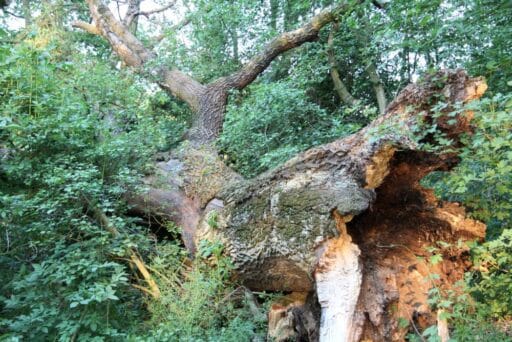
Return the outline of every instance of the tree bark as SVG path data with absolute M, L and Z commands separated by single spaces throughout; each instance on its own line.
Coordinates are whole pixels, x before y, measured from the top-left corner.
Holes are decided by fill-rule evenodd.
M 375 60 L 372 55 L 368 57 L 369 60 L 365 66 L 365 70 L 368 76 L 373 87 L 380 115 L 382 115 L 386 112 L 387 100 L 383 82 L 378 72 Z M 370 45 L 370 41 L 368 31 L 368 21 L 364 14 L 361 16 L 362 26 L 360 29 L 354 31 L 355 35 L 361 43 L 362 42 L 366 46 Z
M 454 141 L 454 148 L 460 145 L 458 137 L 469 130 L 470 116 L 461 115 L 454 124 L 448 116 L 437 117 L 432 110 L 440 94 L 448 95 L 448 105 L 469 101 L 482 95 L 486 88 L 482 80 L 470 78 L 462 70 L 441 72 L 416 85 L 406 87 L 388 107 L 387 113 L 356 134 L 304 152 L 283 165 L 252 180 L 245 180 L 228 170 L 212 151 L 192 148 L 175 154 L 161 168 L 160 180 L 181 180 L 181 185 L 173 186 L 169 194 L 178 192 L 193 204 L 194 222 L 186 222 L 184 233 L 191 249 L 202 239 L 221 240 L 234 263 L 239 280 L 252 290 L 316 292 L 322 315 L 319 331 L 307 333 L 312 336 L 320 336 L 321 341 L 370 339 L 374 341 L 402 340 L 408 331 L 397 324 L 400 318 L 409 320 L 422 329 L 437 320 L 427 304 L 427 293 L 432 284 L 426 283 L 424 279 L 434 272 L 440 276 L 439 286 L 447 289 L 463 277 L 464 270 L 468 268 L 467 249 L 454 247 L 458 240 L 482 239 L 486 230 L 483 224 L 466 218 L 463 208 L 456 204 L 437 201 L 432 191 L 422 188 L 419 182 L 429 172 L 449 169 L 458 162 L 455 153 L 434 154 L 421 151 L 417 141 L 411 138 L 418 129 L 420 122 L 436 123 L 440 130 Z M 191 211 L 173 203 L 161 195 L 149 201 L 161 204 L 179 222 L 185 222 Z M 453 243 L 452 247 L 441 249 L 444 261 L 438 265 L 429 265 L 427 248 L 437 241 Z M 210 226 L 212 216 L 217 222 Z
M 138 19 L 140 11 L 141 0 L 129 0 L 128 3 L 128 8 L 125 16 L 122 21 L 124 26 L 126 26 L 133 35 L 136 35 L 137 30 L 138 26 Z
M 369 63 L 366 69 L 368 75 L 373 86 L 380 114 L 383 115 L 386 111 L 387 102 L 384 88 L 383 83 L 377 71 L 377 69 L 374 63 Z
M 480 97 L 487 88 L 482 80 L 470 78 L 462 71 L 443 71 L 416 85 L 409 85 L 387 108 L 386 113 L 356 134 L 304 152 L 283 165 L 252 180 L 245 180 L 228 168 L 209 144 L 221 130 L 228 91 L 246 87 L 280 54 L 317 37 L 319 30 L 334 19 L 337 12 L 348 10 L 345 4 L 321 12 L 299 29 L 284 33 L 272 41 L 237 72 L 204 86 L 177 69 L 147 67 L 146 63 L 155 57 L 97 0 L 88 0 L 94 21 L 94 31 L 105 37 L 124 61 L 157 78 L 162 87 L 188 103 L 198 114 L 190 136 L 193 141 L 207 144 L 186 144 L 179 150 L 171 152 L 167 161 L 159 164 L 158 174 L 146 180 L 150 191 L 144 196 L 131 198 L 135 210 L 165 217 L 182 225 L 185 244 L 192 252 L 200 239 L 219 239 L 233 261 L 238 279 L 251 289 L 316 293 L 321 309 L 293 317 L 316 317 L 319 323 L 319 332 L 314 324 L 305 328 L 310 339 L 354 341 L 364 339 L 379 341 L 402 340 L 408 331 L 398 325 L 398 318 L 405 318 L 419 327 L 436 321 L 427 304 L 428 285 L 423 278 L 434 272 L 440 275 L 441 286 L 448 288 L 459 279 L 469 264 L 462 249 L 454 247 L 441 250 L 445 258 L 441 265 L 434 267 L 415 257 L 428 255 L 424 248 L 436 241 L 454 242 L 460 239 L 482 239 L 486 230 L 483 224 L 465 218 L 464 210 L 455 204 L 439 202 L 432 193 L 419 185 L 420 179 L 431 171 L 452 168 L 458 160 L 453 153 L 434 154 L 421 151 L 413 137 L 421 122 L 433 123 L 459 147 L 459 134 L 469 131 L 470 116 L 460 115 L 454 124 L 451 117 L 434 115 L 432 109 L 442 93 L 448 105 L 445 114 L 449 113 L 451 105 Z M 425 137 L 433 144 L 436 139 Z
M 73 26 L 104 37 L 110 44 L 118 56 L 124 61 L 126 65 L 138 68 L 146 75 L 155 81 L 171 95 L 176 97 L 186 102 L 196 114 L 189 138 L 197 143 L 210 144 L 221 132 L 228 92 L 231 89 L 242 89 L 254 81 L 270 64 L 276 57 L 287 51 L 317 38 L 320 31 L 323 27 L 335 19 L 339 13 L 348 11 L 352 8 L 346 2 L 342 2 L 336 6 L 323 10 L 303 26 L 295 30 L 283 33 L 274 39 L 235 73 L 218 79 L 207 85 L 203 85 L 176 68 L 168 68 L 162 65 L 154 66 L 148 66 L 148 62 L 156 59 L 156 54 L 145 47 L 124 24 L 116 19 L 107 6 L 99 0 L 87 0 L 94 24 L 77 21 Z

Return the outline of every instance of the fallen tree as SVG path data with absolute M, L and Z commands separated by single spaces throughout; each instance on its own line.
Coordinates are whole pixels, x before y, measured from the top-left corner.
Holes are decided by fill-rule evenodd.
M 414 139 L 422 122 L 437 123 L 441 133 L 453 139 L 452 148 L 457 145 L 459 135 L 470 130 L 470 112 L 458 116 L 456 122 L 448 120 L 453 104 L 467 102 L 482 95 L 486 88 L 482 80 L 468 77 L 464 70 L 442 72 L 404 89 L 388 108 L 387 113 L 356 134 L 304 152 L 283 165 L 252 180 L 244 180 L 225 167 L 210 149 L 189 147 L 171 154 L 168 161 L 160 163 L 158 174 L 147 179 L 150 189 L 144 198 L 138 197 L 138 208 L 179 222 L 184 228 L 184 239 L 190 250 L 202 239 L 221 239 L 234 262 L 240 281 L 253 290 L 316 292 L 323 316 L 321 327 L 309 326 L 308 336 L 322 335 L 321 340 L 401 340 L 408 330 L 398 326 L 399 317 L 423 328 L 435 322 L 436 316 L 427 305 L 428 291 L 432 285 L 424 280 L 437 273 L 442 284 L 448 288 L 462 277 L 469 265 L 466 247 L 454 247 L 459 240 L 483 239 L 485 232 L 484 224 L 466 218 L 463 208 L 454 203 L 439 202 L 430 190 L 423 188 L 418 182 L 427 174 L 436 170 L 447 170 L 457 164 L 456 153 L 432 153 L 421 150 L 421 144 Z M 450 245 L 442 250 L 443 261 L 436 265 L 429 264 L 427 248 L 440 240 Z M 440 94 L 447 94 L 445 115 L 437 115 L 430 109 L 436 105 Z
M 94 24 L 78 23 L 74 25 L 105 37 L 124 61 L 157 80 L 161 87 L 188 103 L 197 114 L 188 142 L 158 165 L 157 172 L 146 180 L 149 189 L 146 194 L 134 196 L 129 200 L 139 212 L 170 219 L 182 227 L 184 243 L 193 252 L 200 239 L 218 239 L 222 241 L 235 266 L 239 280 L 251 290 L 302 292 L 301 300 L 278 306 L 279 314 L 271 314 L 271 325 L 281 330 L 269 332 L 276 339 L 295 338 L 328 341 L 371 339 L 375 341 L 402 340 L 408 329 L 397 322 L 403 318 L 417 330 L 435 322 L 437 316 L 427 304 L 429 285 L 424 279 L 434 273 L 439 275 L 441 285 L 450 288 L 468 268 L 467 249 L 453 246 L 458 240 L 482 239 L 485 232 L 484 224 L 465 218 L 464 210 L 456 204 L 439 202 L 431 192 L 418 183 L 428 172 L 451 169 L 457 162 L 456 150 L 460 134 L 470 131 L 470 112 L 451 117 L 454 106 L 480 97 L 487 87 L 481 79 L 471 78 L 463 71 L 442 71 L 404 89 L 387 108 L 386 113 L 357 134 L 303 152 L 283 165 L 254 179 L 246 180 L 228 168 L 217 154 L 213 142 L 221 129 L 229 89 L 242 89 L 250 83 L 281 53 L 315 38 L 322 27 L 335 19 L 337 12 L 349 10 L 349 6 L 343 5 L 323 11 L 301 28 L 278 37 L 237 72 L 206 85 L 201 84 L 179 70 L 147 63 L 156 59 L 100 1 L 88 0 Z M 435 134 L 420 134 L 433 125 L 451 144 L 436 152 L 422 150 L 423 143 L 437 144 Z M 428 264 L 426 248 L 439 240 L 447 243 L 442 251 L 443 261 L 435 265 Z M 441 102 L 447 103 L 440 112 L 433 110 Z

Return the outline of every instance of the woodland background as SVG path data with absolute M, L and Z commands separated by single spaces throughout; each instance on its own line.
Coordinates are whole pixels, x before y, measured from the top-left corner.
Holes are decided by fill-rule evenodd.
M 132 216 L 124 195 L 142 190 L 141 178 L 150 173 L 160 152 L 183 147 L 179 145 L 191 124 L 192 113 L 184 103 L 168 96 L 132 69 L 121 64 L 104 39 L 70 27 L 74 20 L 90 21 L 85 2 L 69 0 L 22 1 L 0 2 L 0 109 L 0 341 L 31 340 L 183 340 L 242 341 L 266 337 L 265 306 L 280 293 L 257 293 L 260 308 L 236 296 L 239 284 L 230 277 L 231 265 L 220 244 L 203 243 L 192 261 L 182 244 L 176 224 Z M 474 132 L 465 136 L 459 165 L 453 171 L 433 173 L 422 181 L 444 199 L 463 203 L 473 217 L 487 224 L 487 241 L 470 245 L 474 266 L 460 285 L 462 292 L 444 293 L 432 290 L 431 305 L 446 308 L 453 339 L 496 341 L 510 340 L 512 307 L 512 93 L 512 2 L 504 0 L 394 0 L 385 2 L 363 1 L 320 32 L 319 39 L 282 54 L 251 86 L 231 93 L 222 133 L 215 143 L 230 166 L 248 178 L 277 166 L 303 150 L 354 133 L 380 114 L 385 106 L 405 85 L 441 68 L 465 68 L 472 76 L 484 76 L 490 88 L 484 98 L 472 104 Z M 235 71 L 276 34 L 296 28 L 332 1 L 250 0 L 228 2 L 220 0 L 182 0 L 162 11 L 138 15 L 130 27 L 139 39 L 158 51 L 158 62 L 176 65 L 204 83 Z M 127 257 L 134 247 L 154 274 L 162 293 L 158 301 L 139 290 Z M 420 333 L 411 328 L 410 341 L 436 340 L 435 326 Z M 119 233 L 113 238 L 92 208 L 105 213 Z M 112 1 L 111 8 L 125 8 L 127 3 Z M 152 9 L 168 6 L 163 0 Z M 13 19 L 22 24 L 14 29 Z

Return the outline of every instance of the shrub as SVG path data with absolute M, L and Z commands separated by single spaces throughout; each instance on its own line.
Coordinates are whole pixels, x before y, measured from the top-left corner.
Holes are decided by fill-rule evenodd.
M 222 134 L 219 140 L 220 147 L 229 157 L 235 169 L 247 176 L 253 176 L 278 165 L 289 159 L 299 152 L 316 145 L 334 140 L 357 130 L 360 126 L 356 124 L 344 124 L 342 114 L 332 115 L 313 102 L 309 100 L 305 92 L 286 82 L 262 83 L 250 87 L 249 93 L 239 106 L 235 102 L 229 105 Z

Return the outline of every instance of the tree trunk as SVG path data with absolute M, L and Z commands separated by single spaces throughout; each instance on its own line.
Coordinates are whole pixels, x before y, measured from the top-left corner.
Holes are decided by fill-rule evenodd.
M 332 25 L 331 30 L 328 37 L 327 48 L 327 53 L 328 59 L 330 66 L 330 72 L 334 85 L 334 87 L 339 97 L 343 102 L 349 106 L 355 105 L 356 99 L 352 96 L 343 82 L 340 77 L 335 56 L 335 52 L 333 46 L 334 36 L 338 29 L 338 23 L 334 22 Z
M 124 19 L 123 18 L 123 23 L 129 30 L 133 35 L 136 35 L 137 30 L 138 26 L 139 14 L 140 10 L 141 0 L 129 0 L 128 3 L 128 7 L 127 12 Z
M 386 111 L 387 102 L 384 87 L 382 81 L 379 76 L 376 67 L 372 62 L 367 67 L 367 72 L 375 92 L 376 97 L 380 115 L 384 114 Z
M 224 117 L 228 91 L 232 89 L 242 89 L 253 82 L 270 64 L 277 57 L 287 51 L 317 38 L 320 31 L 324 26 L 333 21 L 339 13 L 349 11 L 352 7 L 347 3 L 343 2 L 322 11 L 301 27 L 295 30 L 283 33 L 272 40 L 259 52 L 237 71 L 230 75 L 218 79 L 207 85 L 203 85 L 190 76 L 175 68 L 171 68 L 161 65 L 153 66 L 149 61 L 155 61 L 156 53 L 147 49 L 127 27 L 136 16 L 133 9 L 125 19 L 123 23 L 116 19 L 108 7 L 100 0 L 87 0 L 94 24 L 78 21 L 74 22 L 73 26 L 84 30 L 90 33 L 103 36 L 126 65 L 136 68 L 143 74 L 158 84 L 171 95 L 185 101 L 197 115 L 188 138 L 198 144 L 210 144 L 220 133 Z M 167 6 L 150 12 L 140 12 L 139 14 L 149 15 L 171 7 L 175 2 L 171 1 Z M 132 5 L 138 4 L 136 0 L 130 0 Z
M 22 3 L 22 9 L 23 15 L 25 22 L 25 27 L 28 28 L 32 23 L 32 12 L 29 0 L 23 0 Z
M 448 116 L 436 118 L 431 110 L 439 94 L 449 94 L 448 103 L 466 102 L 482 95 L 487 86 L 479 79 L 471 79 L 462 71 L 444 71 L 417 85 L 410 85 L 389 105 L 387 113 L 356 134 L 304 152 L 283 165 L 252 180 L 244 180 L 228 169 L 210 148 L 189 148 L 173 154 L 168 162 L 161 164 L 159 180 L 145 202 L 157 204 L 166 210 L 164 214 L 183 225 L 186 244 L 192 251 L 200 239 L 218 239 L 222 241 L 235 266 L 239 280 L 252 290 L 303 292 L 316 292 L 322 318 L 318 317 L 319 327 L 309 325 L 308 336 L 319 336 L 320 341 L 358 341 L 362 339 L 377 341 L 402 340 L 408 331 L 397 322 L 404 318 L 421 329 L 436 321 L 436 317 L 427 304 L 427 292 L 432 285 L 424 281 L 432 272 L 440 275 L 439 287 L 450 288 L 469 266 L 466 248 L 442 247 L 443 261 L 437 265 L 429 265 L 427 248 L 439 241 L 454 243 L 460 240 L 483 239 L 485 225 L 465 218 L 464 210 L 456 204 L 439 202 L 431 191 L 420 187 L 419 182 L 429 171 L 450 169 L 458 160 L 453 153 L 434 154 L 420 151 L 417 142 L 411 138 L 421 121 L 433 122 L 458 145 L 460 134 L 469 130 L 469 117 L 460 116 L 455 124 L 448 124 Z M 161 185 L 163 179 L 173 186 L 168 191 Z

